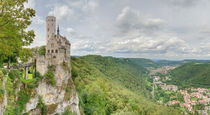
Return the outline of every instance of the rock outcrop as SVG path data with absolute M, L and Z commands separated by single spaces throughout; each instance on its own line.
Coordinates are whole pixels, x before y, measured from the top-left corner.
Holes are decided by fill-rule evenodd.
M 78 96 L 76 92 L 74 84 L 71 77 L 70 71 L 64 68 L 63 65 L 57 65 L 55 70 L 54 72 L 54 76 L 56 83 L 55 87 L 51 85 L 46 83 L 45 80 L 40 81 L 38 87 L 36 88 L 37 96 L 30 99 L 30 100 L 26 105 L 26 110 L 25 112 L 29 113 L 31 115 L 36 115 L 41 112 L 37 107 L 38 101 L 39 101 L 38 96 L 41 96 L 45 105 L 47 106 L 48 110 L 47 109 L 48 114 L 49 114 L 53 115 L 57 113 L 59 114 L 63 113 L 66 109 L 68 109 L 80 115 L 79 106 L 79 101 Z

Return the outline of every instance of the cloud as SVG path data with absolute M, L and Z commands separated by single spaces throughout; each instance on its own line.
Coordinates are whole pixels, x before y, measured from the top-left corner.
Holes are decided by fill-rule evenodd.
M 202 25 L 198 27 L 198 31 L 203 34 L 208 34 L 209 36 L 210 32 L 210 25 L 206 24 L 204 25 Z
M 80 34 L 78 34 L 75 30 L 71 28 L 67 28 L 67 32 L 71 34 L 73 38 L 77 38 L 72 49 L 76 51 L 77 53 L 82 54 L 91 54 L 96 54 L 98 53 L 104 55 L 108 55 L 112 54 L 117 56 L 121 55 L 126 56 L 136 57 L 141 56 L 148 56 L 155 55 L 161 57 L 161 56 L 166 57 L 171 57 L 178 56 L 184 54 L 189 54 L 192 52 L 188 43 L 178 37 L 174 35 L 169 35 L 162 31 L 163 29 L 164 31 L 164 26 L 167 22 L 159 18 L 151 18 L 143 17 L 145 16 L 137 11 L 127 7 L 122 10 L 122 11 L 118 16 L 117 15 L 115 27 L 117 31 L 115 31 L 114 36 L 111 37 L 111 39 L 107 38 L 106 40 L 99 39 L 95 41 L 91 41 L 91 37 L 90 37 L 86 39 L 78 39 Z M 151 34 L 154 31 L 155 35 Z
M 139 54 L 139 53 L 146 54 L 162 54 L 162 55 L 168 52 L 181 53 L 185 52 L 186 54 L 188 51 L 188 47 L 185 41 L 175 37 L 166 36 L 165 38 L 162 36 L 158 38 L 154 39 L 153 38 L 148 36 L 144 36 L 134 37 L 132 35 L 133 39 L 124 38 L 124 39 L 117 38 L 109 43 L 107 47 L 107 52 L 120 53 Z
M 75 17 L 74 12 L 69 6 L 65 5 L 55 5 L 53 9 L 47 14 L 50 15 L 56 16 L 56 17 L 58 21 L 58 22 L 63 21 L 68 21 L 66 20 L 70 19 L 68 20 L 76 18 Z
M 35 16 L 32 20 L 33 25 L 34 24 L 38 24 L 38 25 L 46 23 L 44 22 L 46 21 L 39 16 Z
M 69 6 L 70 6 L 83 11 L 83 12 L 87 12 L 96 10 L 96 9 L 98 6 L 98 0 L 71 0 L 69 1 L 68 2 Z
M 70 34 L 75 35 L 76 33 L 76 31 L 72 28 L 67 28 L 66 31 Z
M 133 10 L 128 7 L 127 7 L 122 10 L 122 11 L 118 16 L 116 22 L 118 29 L 120 33 L 126 33 L 134 31 L 145 32 L 152 32 L 157 31 L 163 27 L 166 23 L 165 21 L 159 18 L 150 18 L 148 19 L 142 15 L 137 11 Z
M 151 18 L 147 17 L 143 14 L 136 10 L 126 7 L 121 12 L 117 17 L 116 20 L 116 30 L 117 30 L 114 37 L 113 37 L 111 41 L 107 41 L 104 46 L 105 47 L 104 52 L 111 52 L 114 54 L 122 54 L 135 56 L 138 55 L 149 55 L 170 56 L 174 56 L 178 54 L 189 54 L 191 51 L 189 46 L 188 43 L 183 40 L 175 35 L 173 35 L 167 34 L 164 30 L 168 28 L 166 28 L 167 22 L 162 19 L 158 18 Z
M 70 28 L 66 28 L 65 32 L 66 31 L 69 37 L 70 35 L 72 38 L 73 39 L 91 39 L 92 37 L 85 35 L 82 34 L 78 32 L 72 28 L 68 27 Z
M 47 14 L 56 16 L 59 24 L 60 23 L 62 31 L 70 40 L 72 44 L 72 51 L 74 55 L 99 54 L 103 55 L 122 56 L 126 57 L 171 58 L 176 59 L 192 57 L 205 57 L 210 53 L 209 46 L 210 39 L 208 39 L 210 34 L 209 18 L 208 13 L 210 6 L 207 1 L 210 0 L 115 0 L 111 1 L 103 0 L 60 0 L 59 2 L 56 0 L 45 1 L 41 0 L 30 0 L 30 7 L 36 7 L 38 16 L 32 20 L 36 26 L 37 34 L 43 33 L 42 36 L 37 35 L 38 40 L 34 41 L 38 44 L 43 44 L 36 41 L 41 41 L 45 38 L 45 28 L 44 21 Z M 202 24 L 204 26 L 198 26 Z
M 99 43 L 91 41 L 86 39 L 87 40 L 83 40 L 79 39 L 80 40 L 76 39 L 78 40 L 74 41 L 74 45 L 72 45 L 72 52 L 77 55 L 82 55 L 87 54 L 85 55 L 90 54 L 96 54 L 100 52 L 96 51 L 99 49 L 95 48 L 99 45 L 97 44 Z
M 166 3 L 170 3 L 168 4 L 175 6 L 187 7 L 191 6 L 196 5 L 197 2 L 202 0 L 160 0 Z
M 28 0 L 28 2 L 23 5 L 27 8 L 33 8 L 34 10 L 36 3 L 35 5 L 35 0 Z

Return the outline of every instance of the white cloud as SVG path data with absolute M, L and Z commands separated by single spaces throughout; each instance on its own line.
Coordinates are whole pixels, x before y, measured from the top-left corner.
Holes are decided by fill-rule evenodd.
M 185 53 L 187 54 L 191 52 L 189 46 L 185 41 L 174 35 L 170 35 L 164 32 L 164 28 L 167 23 L 167 22 L 162 19 L 158 18 L 149 18 L 139 13 L 139 12 L 128 7 L 127 7 L 122 10 L 122 11 L 118 16 L 116 20 L 116 26 L 117 30 L 113 39 L 107 43 L 104 47 L 106 47 L 105 51 L 108 52 L 123 54 L 127 55 L 127 54 L 135 56 L 136 55 L 150 55 L 169 56 L 173 56 L 179 54 Z
M 40 25 L 40 24 L 44 24 L 45 22 L 46 21 L 39 16 L 35 16 L 32 20 L 32 23 Z
M 210 6 L 210 4 L 206 2 L 210 0 L 115 0 L 111 1 L 103 0 L 52 0 L 48 1 L 42 0 L 30 0 L 30 7 L 36 7 L 37 13 L 40 17 L 36 17 L 33 21 L 37 26 L 37 30 L 43 29 L 36 34 L 44 33 L 42 37 L 37 35 L 38 39 L 42 42 L 45 37 L 45 28 L 43 20 L 47 14 L 56 16 L 61 26 L 62 31 L 71 41 L 73 47 L 72 51 L 75 55 L 79 54 L 83 55 L 96 53 L 104 55 L 123 56 L 128 57 L 147 57 L 152 58 L 156 56 L 158 58 L 175 58 L 177 59 L 182 58 L 205 57 L 209 55 L 210 50 L 209 46 L 210 41 L 209 37 L 210 33 L 210 20 L 208 13 Z M 198 26 L 202 24 L 205 26 Z
M 76 32 L 73 28 L 68 28 L 65 30 L 69 33 L 73 35 L 77 33 Z
M 66 31 L 69 37 L 70 35 L 72 39 L 87 39 L 85 40 L 90 39 L 92 38 L 92 37 L 85 35 L 82 34 L 78 32 L 72 28 L 68 27 L 70 28 L 66 28 L 65 32 Z M 89 42 L 88 41 L 88 43 L 89 43 Z
M 98 0 L 76 0 L 72 1 L 68 1 L 69 6 L 82 10 L 83 12 L 87 12 L 96 10 L 96 9 L 98 6 Z
M 28 0 L 28 2 L 23 5 L 27 8 L 33 8 L 34 10 L 36 3 L 35 5 L 35 0 Z
M 192 52 L 189 46 L 185 41 L 181 39 L 176 36 L 168 35 L 165 33 L 161 31 L 161 30 L 166 23 L 165 21 L 159 18 L 149 18 L 145 17 L 142 15 L 137 11 L 127 7 L 122 10 L 122 11 L 117 17 L 116 22 L 116 26 L 117 30 L 115 34 L 116 35 L 112 37 L 112 39 L 103 40 L 99 39 L 98 41 L 90 41 L 90 38 L 86 39 L 78 39 L 74 44 L 73 49 L 79 52 L 76 53 L 82 54 L 86 52 L 86 54 L 89 53 L 95 54 L 100 53 L 104 55 L 107 55 L 112 54 L 117 56 L 120 55 L 135 57 L 140 56 L 148 56 L 155 55 L 160 57 L 163 56 L 165 57 L 170 56 L 170 57 L 177 56 L 181 54 L 188 54 Z M 67 28 L 66 32 L 72 33 L 73 37 L 79 36 L 79 33 L 75 34 L 75 30 L 71 28 Z M 155 35 L 151 34 L 151 32 L 155 32 Z
M 57 20 L 60 21 L 68 21 L 66 20 L 70 19 L 68 20 L 73 19 L 75 18 L 74 12 L 69 6 L 65 5 L 55 5 L 53 9 L 47 14 L 49 15 L 56 16 Z

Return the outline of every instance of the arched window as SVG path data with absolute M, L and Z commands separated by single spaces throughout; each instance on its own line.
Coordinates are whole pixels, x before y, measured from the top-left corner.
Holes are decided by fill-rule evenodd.
M 50 53 L 50 50 L 48 50 L 48 53 Z
M 56 48 L 56 53 L 58 53 L 58 50 Z
M 52 53 L 54 53 L 54 50 L 51 50 Z

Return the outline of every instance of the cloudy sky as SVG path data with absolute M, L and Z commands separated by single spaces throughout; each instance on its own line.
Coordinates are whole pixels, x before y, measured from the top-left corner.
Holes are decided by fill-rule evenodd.
M 35 30 L 36 34 L 36 38 L 31 47 L 40 46 L 46 43 L 45 17 L 49 15 L 53 15 L 57 17 L 57 23 L 60 27 L 61 34 L 69 39 L 72 45 L 71 54 L 74 55 L 81 55 L 96 54 L 105 56 L 126 57 L 132 57 L 156 59 L 210 59 L 210 1 L 208 0 L 30 0 L 26 7 L 30 7 L 36 9 L 36 16 L 33 20 L 33 24 L 29 27 Z

